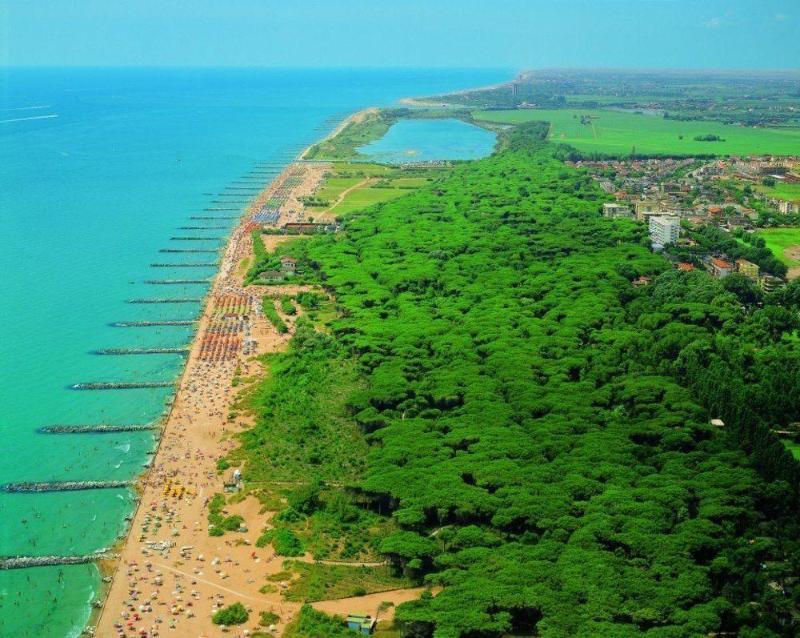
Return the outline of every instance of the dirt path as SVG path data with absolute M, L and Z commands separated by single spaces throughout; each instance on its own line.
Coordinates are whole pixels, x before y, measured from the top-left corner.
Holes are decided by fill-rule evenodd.
M 199 583 L 203 583 L 221 591 L 223 591 L 235 595 L 237 599 L 258 600 L 242 592 L 227 588 L 213 582 L 174 568 L 164 564 L 156 564 L 155 566 L 168 571 L 178 574 L 187 578 L 192 579 Z

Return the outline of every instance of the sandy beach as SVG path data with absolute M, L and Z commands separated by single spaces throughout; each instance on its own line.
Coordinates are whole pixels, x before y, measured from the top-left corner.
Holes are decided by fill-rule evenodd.
M 251 416 L 241 415 L 230 421 L 229 416 L 238 391 L 232 384 L 234 373 L 246 377 L 264 372 L 254 356 L 283 349 L 292 334 L 280 335 L 261 314 L 260 300 L 267 290 L 254 286 L 242 288 L 243 264 L 252 254 L 251 217 L 291 174 L 296 184 L 282 206 L 277 225 L 302 219 L 300 198 L 313 193 L 325 173 L 325 164 L 292 164 L 255 199 L 229 241 L 218 274 L 209 293 L 194 342 L 152 464 L 138 486 L 140 501 L 117 561 L 102 566 L 110 587 L 103 606 L 88 631 L 102 637 L 223 636 L 223 629 L 212 624 L 211 616 L 217 609 L 239 601 L 251 610 L 249 623 L 224 633 L 228 636 L 244 636 L 258 627 L 260 611 L 275 612 L 281 619 L 271 630 L 277 634 L 300 606 L 282 601 L 280 591 L 260 593 L 268 575 L 281 571 L 282 560 L 274 555 L 271 547 L 255 548 L 255 542 L 272 513 L 262 513 L 255 497 L 225 508 L 225 514 L 240 514 L 246 522 L 247 531 L 213 538 L 208 532 L 208 502 L 215 493 L 223 493 L 223 478 L 217 471 L 217 461 L 237 445 L 234 434 L 253 425 Z M 287 236 L 270 236 L 271 248 Z M 272 287 L 269 292 L 277 294 L 282 290 Z
M 371 107 L 354 113 L 343 120 L 339 124 L 336 128 L 323 138 L 305 148 L 301 153 L 299 157 L 301 160 L 305 159 L 307 154 L 311 148 L 331 139 L 335 137 L 345 128 L 352 123 L 357 123 L 362 121 L 369 115 L 378 112 L 379 108 Z

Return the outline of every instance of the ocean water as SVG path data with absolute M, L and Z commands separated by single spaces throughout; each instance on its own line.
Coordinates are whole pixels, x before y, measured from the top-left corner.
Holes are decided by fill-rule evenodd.
M 174 380 L 183 364 L 179 355 L 101 356 L 92 352 L 99 348 L 187 345 L 193 334 L 185 327 L 120 328 L 110 325 L 121 320 L 191 319 L 199 312 L 196 304 L 129 304 L 132 298 L 203 296 L 206 284 L 159 286 L 145 283 L 147 279 L 209 278 L 214 268 L 153 268 L 151 262 L 182 263 L 210 261 L 215 255 L 159 253 L 162 248 L 218 248 L 234 221 L 194 222 L 190 215 L 215 215 L 204 211 L 230 183 L 262 163 L 286 164 L 305 146 L 332 129 L 341 117 L 365 106 L 390 104 L 402 96 L 423 95 L 492 83 L 511 77 L 510 70 L 354 70 L 0 69 L 0 316 L 4 322 L 0 346 L 0 483 L 23 481 L 129 479 L 140 473 L 156 443 L 150 433 L 51 435 L 37 433 L 39 426 L 55 424 L 146 423 L 160 417 L 171 394 L 168 390 L 75 391 L 68 386 L 83 381 Z M 122 531 L 133 504 L 127 489 L 14 495 L 0 491 L 0 555 L 68 555 L 92 552 L 110 545 Z M 96 567 L 90 565 L 0 571 L 0 636 L 59 638 L 80 634 L 100 583 Z M 175 235 L 208 235 L 204 241 L 169 241 Z M 206 223 L 226 228 L 205 231 L 177 229 Z
M 359 152 L 377 161 L 396 163 L 420 161 L 455 160 L 465 160 L 478 159 L 491 153 L 496 142 L 496 134 L 460 120 L 449 119 L 410 119 L 402 120 L 392 125 L 383 137 L 359 148 Z

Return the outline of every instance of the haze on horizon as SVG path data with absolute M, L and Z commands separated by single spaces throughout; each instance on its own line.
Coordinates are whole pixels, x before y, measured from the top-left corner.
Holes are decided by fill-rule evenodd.
M 797 67 L 800 59 L 800 7 L 795 0 L 599 0 L 443 0 L 432 2 L 424 0 L 310 0 L 300 3 L 265 0 L 141 0 L 131 3 L 102 0 L 34 0 L 0 0 L 0 66 L 178 66 L 351 67 L 466 67 L 523 68 L 559 67 L 781 69 Z

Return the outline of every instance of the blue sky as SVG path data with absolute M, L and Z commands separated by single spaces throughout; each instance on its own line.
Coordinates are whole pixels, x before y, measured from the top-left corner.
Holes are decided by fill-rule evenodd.
M 554 67 L 792 68 L 800 66 L 800 0 L 283 0 L 0 0 L 0 65 L 177 66 L 446 66 L 519 68 Z

